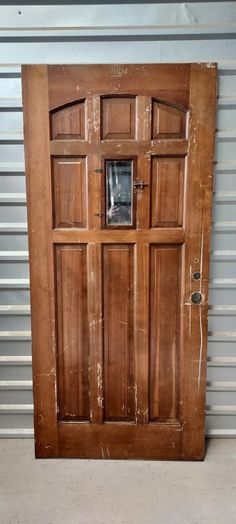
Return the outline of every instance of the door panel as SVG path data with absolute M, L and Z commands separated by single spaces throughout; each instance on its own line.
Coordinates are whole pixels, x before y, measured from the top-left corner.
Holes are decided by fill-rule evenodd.
M 111 97 L 102 99 L 102 107 L 101 111 L 102 123 L 102 139 L 135 139 L 135 119 L 136 115 L 135 102 L 135 98 L 123 97 Z
M 68 138 L 75 139 L 85 139 L 85 104 L 82 100 L 82 102 L 77 103 L 59 110 L 52 113 L 51 120 L 51 131 L 53 139 L 59 139 L 59 140 Z
M 207 306 L 216 82 L 216 67 L 202 64 L 170 65 L 28 66 L 23 67 L 23 83 L 28 206 L 30 229 L 30 250 L 36 456 L 43 457 L 203 459 L 204 453 L 204 409 L 206 369 Z
M 89 384 L 88 351 L 87 308 L 87 246 L 67 246 L 58 246 L 56 251 L 57 259 L 57 292 L 58 314 L 57 318 L 58 332 L 58 340 L 59 400 L 59 416 L 60 420 L 71 420 L 75 419 L 82 420 L 89 420 Z
M 180 138 L 185 137 L 186 129 L 186 111 L 181 110 L 153 100 L 153 106 L 152 108 L 153 112 L 152 139 L 161 138 Z
M 104 287 L 103 296 L 104 318 L 104 386 L 105 406 L 104 420 L 134 420 L 134 336 L 133 332 L 134 282 L 134 247 L 129 245 L 113 245 L 104 246 L 103 253 L 103 261 Z
M 152 201 L 152 227 L 177 227 L 183 225 L 184 182 L 185 160 L 186 159 L 177 157 L 153 157 L 152 166 L 152 175 L 151 195 Z
M 178 375 L 177 371 L 179 358 L 179 336 L 180 314 L 180 297 L 181 277 L 180 273 L 181 255 L 179 246 L 165 246 L 151 245 L 151 297 L 150 336 L 150 421 L 174 419 L 178 418 L 178 404 L 179 400 Z
M 55 158 L 53 162 L 53 179 L 54 205 L 55 227 L 86 227 L 87 223 L 87 167 L 85 158 L 65 158 Z

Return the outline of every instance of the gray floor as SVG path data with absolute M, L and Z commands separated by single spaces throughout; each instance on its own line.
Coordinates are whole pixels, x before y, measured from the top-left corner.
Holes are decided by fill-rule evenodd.
M 0 440 L 0 524 L 63 524 L 132 523 L 153 524 L 236 524 L 236 440 L 209 440 L 205 462 L 196 463 L 128 461 L 38 460 L 34 460 L 33 444 L 32 440 Z

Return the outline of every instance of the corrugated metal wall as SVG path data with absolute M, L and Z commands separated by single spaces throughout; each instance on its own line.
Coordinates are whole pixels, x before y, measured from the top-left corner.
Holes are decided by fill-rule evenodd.
M 207 436 L 236 436 L 236 192 L 236 5 L 232 2 L 212 2 L 201 4 L 191 3 L 166 5 L 154 4 L 121 6 L 63 7 L 30 7 L 21 9 L 14 7 L 0 7 L 0 63 L 109 63 L 215 61 L 219 63 L 219 94 L 217 124 L 213 227 L 209 322 L 207 413 Z M 33 409 L 31 367 L 29 286 L 24 164 L 20 66 L 7 65 L 0 68 L 0 305 L 0 436 L 33 436 Z

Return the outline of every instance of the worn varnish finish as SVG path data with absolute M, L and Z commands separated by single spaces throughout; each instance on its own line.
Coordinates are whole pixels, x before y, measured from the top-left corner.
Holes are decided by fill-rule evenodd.
M 204 455 L 204 410 L 206 361 L 207 308 L 216 86 L 216 66 L 212 64 L 186 64 L 180 65 L 23 66 L 23 86 L 30 249 L 36 456 L 43 457 L 202 459 Z M 133 221 L 129 227 L 124 221 L 106 226 L 106 201 L 108 194 L 105 163 L 114 159 L 114 173 L 109 191 L 115 189 L 111 202 L 119 216 L 124 206 L 124 216 L 131 214 Z M 119 160 L 132 162 L 134 188 L 131 210 L 119 176 L 129 176 L 119 171 Z M 191 296 L 194 291 L 202 292 L 202 304 L 192 304 Z M 201 271 L 201 281 L 193 281 L 193 271 Z M 121 207 L 114 200 L 120 197 Z

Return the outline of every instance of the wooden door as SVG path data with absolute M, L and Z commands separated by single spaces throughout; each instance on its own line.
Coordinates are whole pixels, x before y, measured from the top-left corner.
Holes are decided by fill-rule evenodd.
M 204 454 L 204 412 L 206 373 L 207 314 L 216 85 L 216 66 L 212 64 L 171 65 L 23 66 L 23 84 L 30 255 L 36 455 L 42 457 L 203 459 Z

